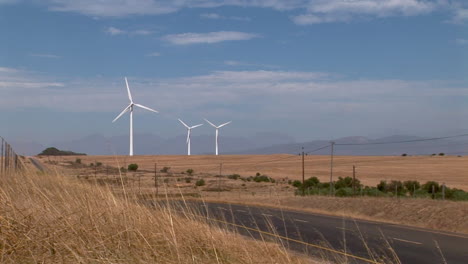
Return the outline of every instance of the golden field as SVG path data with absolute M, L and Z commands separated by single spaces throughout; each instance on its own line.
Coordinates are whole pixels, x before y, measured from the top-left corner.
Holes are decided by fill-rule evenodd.
M 222 175 L 236 174 L 243 176 L 254 175 L 258 172 L 277 179 L 286 178 L 293 180 L 302 178 L 302 161 L 300 156 L 280 154 L 276 155 L 216 155 L 170 156 L 80 156 L 44 157 L 39 158 L 42 162 L 53 161 L 74 161 L 78 158 L 82 159 L 83 164 L 101 162 L 105 165 L 116 167 L 125 167 L 131 163 L 139 164 L 139 170 L 153 171 L 156 163 L 158 170 L 164 167 L 170 167 L 172 172 L 177 173 L 184 172 L 188 169 L 193 169 L 196 174 L 209 174 L 216 175 L 220 173 L 220 164 L 222 163 Z M 468 157 L 446 156 L 409 156 L 405 157 L 397 156 L 334 156 L 333 179 L 340 177 L 352 176 L 352 166 L 356 165 L 356 176 L 363 184 L 374 186 L 381 180 L 417 180 L 423 183 L 430 180 L 444 183 L 449 187 L 468 190 Z M 305 178 L 316 176 L 323 182 L 330 180 L 330 156 L 305 156 Z

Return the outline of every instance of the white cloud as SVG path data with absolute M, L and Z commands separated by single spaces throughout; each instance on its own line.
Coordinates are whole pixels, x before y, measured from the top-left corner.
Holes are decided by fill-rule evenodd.
M 311 24 L 348 21 L 355 18 L 366 17 L 379 17 L 402 16 L 409 16 L 425 14 L 432 12 L 439 6 L 439 3 L 435 1 L 413 0 L 311 0 L 307 6 L 307 11 L 305 14 L 294 16 L 292 19 L 296 24 L 303 25 Z
M 209 44 L 227 41 L 231 41 L 248 40 L 258 37 L 258 35 L 256 34 L 242 32 L 228 31 L 218 31 L 220 32 L 198 33 L 187 33 L 167 35 L 162 38 L 169 42 L 176 45 L 185 45 L 205 43 Z
M 164 1 L 154 0 L 102 0 L 98 1 L 92 0 L 48 0 L 46 2 L 50 10 L 64 12 L 74 12 L 94 17 L 121 17 L 133 15 L 155 15 L 172 13 L 184 8 L 212 8 L 226 6 L 251 7 L 256 7 L 271 8 L 277 10 L 291 10 L 297 8 L 304 7 L 308 0 L 257 0 L 253 1 L 239 0 L 184 0 L 172 1 L 168 0 Z
M 454 13 L 453 17 L 449 20 L 446 22 L 457 24 L 466 24 L 464 23 L 468 22 L 468 9 L 458 7 L 454 9 Z
M 154 33 L 154 31 L 143 29 L 132 30 L 128 30 L 120 29 L 112 26 L 105 29 L 105 32 L 113 36 L 120 35 L 138 35 L 143 36 L 150 35 Z
M 104 31 L 107 33 L 111 35 L 118 35 L 127 34 L 127 32 L 123 30 L 113 27 L 109 27 Z
M 218 20 L 222 19 L 227 20 L 234 20 L 247 22 L 252 20 L 248 17 L 232 16 L 223 16 L 216 13 L 205 13 L 200 15 L 201 18 L 208 19 Z
M 162 55 L 158 52 L 153 52 L 148 54 L 145 56 L 152 57 L 158 57 Z
M 467 45 L 468 43 L 468 39 L 456 39 L 456 43 L 459 45 Z
M 0 5 L 5 4 L 14 4 L 20 2 L 20 0 L 0 0 Z
M 203 13 L 205 14 L 201 14 L 200 17 L 208 19 L 219 19 L 224 18 L 218 14 L 214 13 Z
M 264 64 L 252 63 L 240 61 L 232 60 L 227 60 L 223 62 L 225 63 L 224 64 L 228 66 L 239 67 L 247 66 L 248 67 L 265 68 L 279 68 L 278 66 L 274 65 Z
M 57 59 L 62 57 L 57 55 L 51 54 L 30 54 L 30 56 L 44 58 Z

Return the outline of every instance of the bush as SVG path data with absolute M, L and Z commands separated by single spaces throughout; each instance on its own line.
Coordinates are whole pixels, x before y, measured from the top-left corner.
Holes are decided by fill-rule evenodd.
M 306 189 L 310 187 L 317 187 L 320 183 L 320 182 L 317 177 L 312 177 L 308 178 L 308 179 L 304 181 L 304 188 L 306 188 Z
M 164 167 L 159 171 L 163 173 L 168 173 L 170 169 L 170 167 Z
M 79 158 L 78 157 L 75 161 L 76 164 L 81 164 L 82 160 Z
M 187 169 L 186 171 L 189 176 L 191 176 L 194 172 L 194 170 L 192 169 Z
M 236 180 L 240 178 L 241 176 L 238 174 L 234 174 L 226 176 L 229 178 L 227 179 L 232 179 Z
M 268 176 L 264 175 L 257 175 L 251 179 L 256 182 L 269 182 L 273 183 L 276 181 Z
M 434 186 L 434 191 L 435 193 L 439 192 L 440 188 L 439 183 L 434 181 L 430 181 L 426 182 L 423 186 L 422 184 L 422 189 L 426 191 L 428 193 L 432 193 L 432 186 Z
M 334 185 L 336 189 L 345 188 L 352 188 L 353 186 L 353 178 L 351 177 L 344 177 L 346 178 L 339 177 L 338 181 L 336 181 Z M 356 188 L 359 188 L 361 185 L 360 181 L 357 179 L 355 179 L 354 182 Z
M 366 186 L 362 191 L 363 195 L 375 197 L 381 197 L 386 196 L 386 194 L 378 189 L 379 188 Z
M 129 172 L 130 171 L 137 171 L 138 167 L 138 165 L 134 163 L 130 164 L 129 164 L 127 168 Z
M 341 197 L 352 196 L 353 194 L 353 189 L 348 187 L 344 187 L 346 188 L 340 188 L 335 192 L 335 196 Z
M 292 183 L 292 187 L 293 186 L 297 188 L 300 188 L 302 186 L 302 182 L 298 180 L 294 180 Z
M 437 155 L 442 156 L 446 155 L 444 154 L 446 153 L 440 153 Z
M 198 186 L 204 186 L 205 184 L 205 180 L 204 179 L 200 179 L 196 181 L 195 185 Z
M 96 165 L 97 167 L 102 166 L 102 162 L 96 162 Z
M 406 157 L 407 155 L 407 153 L 404 153 L 400 156 Z
M 415 190 L 419 190 L 420 188 L 421 187 L 419 182 L 417 181 L 412 181 L 411 180 L 403 182 L 403 185 L 408 192 L 412 195 L 413 195 Z
M 386 192 L 387 188 L 387 182 L 383 180 L 381 180 L 379 184 L 376 185 L 378 186 L 376 186 L 378 190 L 382 192 Z
M 401 195 L 405 193 L 405 191 L 403 187 L 403 183 L 400 181 L 392 180 L 387 186 L 386 192 L 390 192 L 394 194 L 395 195 Z M 395 190 L 397 190 L 397 193 L 395 193 Z
M 190 177 L 186 177 L 185 180 L 186 183 L 191 183 L 192 178 Z

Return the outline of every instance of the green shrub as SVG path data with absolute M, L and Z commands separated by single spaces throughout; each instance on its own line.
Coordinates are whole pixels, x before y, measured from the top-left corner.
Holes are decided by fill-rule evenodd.
M 238 174 L 233 174 L 231 175 L 226 176 L 229 178 L 227 179 L 232 179 L 236 180 L 242 177 Z
M 200 179 L 196 181 L 195 185 L 198 186 L 204 186 L 205 184 L 205 180 L 204 179 Z
M 102 162 L 96 162 L 96 165 L 97 167 L 102 166 Z
M 75 163 L 80 164 L 82 163 L 82 160 L 79 158 L 78 157 L 75 161 Z
M 159 171 L 163 173 L 168 173 L 170 169 L 170 167 L 164 167 Z
M 185 180 L 186 183 L 191 183 L 192 178 L 190 177 L 186 177 Z
M 137 171 L 138 169 L 138 165 L 134 163 L 130 164 L 129 164 L 127 168 L 129 172 L 130 171 Z
M 320 183 L 320 182 L 317 177 L 312 177 L 308 178 L 308 179 L 304 181 L 304 188 L 306 188 L 306 189 L 310 187 L 317 187 Z
M 340 188 L 335 192 L 335 196 L 341 197 L 352 196 L 353 194 L 353 189 L 348 187 L 343 187 L 345 188 Z
M 421 186 L 419 182 L 414 180 L 415 181 L 409 180 L 403 182 L 403 185 L 408 192 L 412 195 L 413 195 L 415 190 L 419 190 Z
M 377 183 L 377 189 L 381 192 L 386 192 L 387 188 L 387 182 L 383 180 L 382 179 L 378 185 Z
M 406 157 L 407 155 L 407 153 L 404 153 L 400 156 Z
M 256 182 L 270 182 L 274 183 L 276 181 L 268 176 L 264 175 L 257 175 L 254 177 L 252 177 L 252 180 Z
M 194 172 L 194 170 L 192 169 L 187 169 L 186 171 L 189 176 L 191 176 Z
M 422 189 L 426 191 L 428 193 L 432 193 L 432 186 L 434 186 L 434 191 L 435 193 L 439 192 L 440 188 L 439 183 L 434 181 L 430 181 L 426 182 L 423 186 L 422 184 Z
M 344 177 L 346 178 L 339 177 L 338 181 L 336 181 L 334 185 L 336 189 L 345 188 L 345 187 L 350 188 L 354 187 L 353 186 L 353 178 L 351 177 Z M 356 188 L 359 188 L 361 185 L 360 181 L 357 179 L 355 179 L 354 182 Z
M 303 187 L 302 186 L 302 182 L 298 180 L 294 180 L 292 183 L 292 187 L 293 186 L 297 188 Z
M 446 153 L 440 153 L 437 155 L 442 156 L 446 155 L 444 154 Z

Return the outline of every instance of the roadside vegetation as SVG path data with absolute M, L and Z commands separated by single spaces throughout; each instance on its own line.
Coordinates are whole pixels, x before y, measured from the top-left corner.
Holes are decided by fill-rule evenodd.
M 5 263 L 311 263 L 310 259 L 292 254 L 278 244 L 249 239 L 234 233 L 209 225 L 197 218 L 190 217 L 190 212 L 177 213 L 173 208 L 157 206 L 153 208 L 133 202 L 134 196 L 125 193 L 125 186 L 121 184 L 123 195 L 117 195 L 106 185 L 94 185 L 56 174 L 38 174 L 32 172 L 0 178 L 0 262 Z
M 365 196 L 374 197 L 389 197 L 412 198 L 444 199 L 455 201 L 468 201 L 468 192 L 460 189 L 448 187 L 435 181 L 428 181 L 423 184 L 415 180 L 403 181 L 391 180 L 393 181 L 382 181 L 376 186 L 365 186 L 357 179 L 350 177 L 339 177 L 337 181 L 333 181 L 332 187 L 329 182 L 320 182 L 317 177 L 311 177 L 303 182 L 297 180 L 292 182 L 291 185 L 297 188 L 295 192 L 296 195 L 332 195 L 340 197 Z

